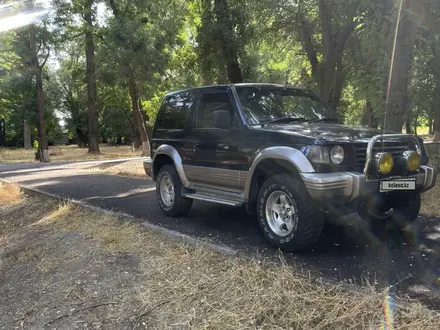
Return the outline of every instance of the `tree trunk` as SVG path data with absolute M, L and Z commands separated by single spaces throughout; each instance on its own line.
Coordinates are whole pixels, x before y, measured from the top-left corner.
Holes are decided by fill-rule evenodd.
M 78 139 L 77 143 L 79 148 L 86 148 L 87 146 L 87 138 L 83 132 L 80 129 L 76 129 L 77 141 Z
M 144 109 L 143 109 L 141 100 L 139 98 L 139 106 L 140 112 L 142 116 L 143 120 L 143 122 L 145 125 L 147 136 L 148 141 L 150 141 L 152 140 L 152 136 L 153 126 L 150 122 L 150 118 Z
M 332 88 L 334 83 L 344 84 L 340 81 L 341 75 L 338 80 L 336 72 L 337 65 L 343 54 L 346 43 L 352 32 L 354 27 L 353 18 L 351 17 L 349 22 L 347 22 L 341 30 L 336 33 L 333 31 L 330 17 L 331 13 L 325 0 L 319 0 L 318 4 L 319 10 L 319 17 L 323 48 L 323 58 L 319 61 L 313 42 L 313 36 L 314 32 L 311 24 L 304 15 L 299 14 L 299 20 L 302 43 L 308 59 L 311 65 L 312 71 L 312 75 L 317 84 L 320 96 L 324 101 L 332 103 Z M 338 92 L 336 87 L 333 94 L 338 98 Z
M 393 51 L 393 56 L 388 87 L 387 108 L 387 112 L 385 115 L 385 130 L 401 132 L 408 99 L 408 87 L 410 66 L 413 55 L 413 52 L 419 21 L 417 16 L 412 14 L 419 6 L 417 0 L 404 0 L 402 14 L 397 30 L 395 49 Z
M 93 0 L 88 0 L 85 14 L 84 16 L 86 23 L 85 45 L 86 49 L 86 71 L 87 81 L 88 103 L 88 153 L 100 153 L 98 139 L 98 116 L 96 104 L 97 95 L 96 84 L 95 59 L 95 47 L 93 33 L 93 16 L 92 12 Z
M 141 109 L 139 105 L 139 98 L 138 89 L 135 81 L 133 76 L 129 81 L 129 87 L 130 95 L 132 102 L 133 118 L 138 129 L 139 134 L 142 145 L 142 155 L 145 156 L 150 155 L 150 147 L 146 128 L 146 124 L 141 113 Z
M 319 91 L 319 93 L 321 98 L 326 102 L 331 102 L 331 93 L 334 80 L 335 72 L 335 67 L 336 66 L 331 63 L 324 62 L 320 64 Z
M 414 131 L 413 131 L 415 135 L 417 135 L 418 121 L 418 116 L 416 115 L 414 119 Z
M 28 149 L 32 149 L 32 144 L 31 137 L 30 126 L 28 120 L 24 120 L 23 123 L 23 128 L 24 148 L 30 150 Z
M 405 126 L 406 130 L 407 135 L 408 134 L 411 134 L 411 118 L 407 117 L 409 118 L 406 118 Z
M 241 69 L 240 65 L 238 61 L 238 50 L 236 44 L 238 44 L 234 42 L 230 39 L 234 36 L 234 29 L 233 24 L 231 20 L 227 0 L 214 0 L 214 8 L 217 19 L 218 26 L 221 31 L 221 36 L 220 45 L 224 60 L 225 60 L 227 69 L 227 75 L 230 83 L 239 83 L 243 82 L 243 78 Z
M 39 160 L 41 162 L 49 162 L 48 142 L 46 133 L 46 129 L 44 107 L 44 96 L 42 76 L 42 68 L 39 63 L 38 58 L 37 50 L 36 33 L 35 26 L 31 24 L 30 31 L 30 41 L 32 61 L 32 66 L 33 74 L 35 77 L 37 99 L 38 115 L 39 120 L 38 125 L 38 137 L 39 147 L 36 156 L 36 160 Z
M 428 127 L 429 125 L 428 131 L 428 135 L 431 136 L 432 136 L 433 132 L 433 119 L 431 118 L 429 118 Z
M 434 123 L 433 128 L 434 126 L 434 141 L 440 141 L 440 111 L 437 111 L 436 115 L 435 113 Z
M 0 119 L 0 146 L 6 146 L 6 126 L 5 119 Z
M 362 124 L 369 127 L 374 128 L 378 127 L 377 126 L 374 117 L 372 105 L 370 101 L 366 101 L 365 103 L 363 116 L 362 120 Z
M 340 57 L 338 61 L 336 70 L 334 86 L 335 87 L 331 88 L 332 91 L 330 100 L 330 104 L 335 111 L 337 111 L 341 98 L 345 77 L 343 69 L 342 61 L 342 57 Z

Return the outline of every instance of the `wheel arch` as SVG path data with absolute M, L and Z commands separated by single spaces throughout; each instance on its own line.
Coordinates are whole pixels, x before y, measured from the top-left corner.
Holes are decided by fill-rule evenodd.
M 251 202 L 256 201 L 258 194 L 259 187 L 272 175 L 282 173 L 288 173 L 300 177 L 299 173 L 311 173 L 315 171 L 312 165 L 304 154 L 300 150 L 290 147 L 272 147 L 264 149 L 257 154 L 249 171 L 246 183 L 244 195 L 245 199 Z
M 154 154 L 152 161 L 153 167 L 153 179 L 155 179 L 160 170 L 164 165 L 169 164 L 174 165 L 184 188 L 189 186 L 189 182 L 185 174 L 183 169 L 182 160 L 179 154 L 175 148 L 169 145 L 164 144 L 158 147 Z

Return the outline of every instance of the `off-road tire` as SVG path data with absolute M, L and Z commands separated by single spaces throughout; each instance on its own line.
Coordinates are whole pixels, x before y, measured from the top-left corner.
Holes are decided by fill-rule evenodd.
M 182 196 L 182 185 L 180 179 L 176 170 L 174 166 L 169 164 L 163 166 L 160 170 L 157 176 L 156 181 L 156 194 L 159 205 L 163 213 L 168 216 L 173 217 L 183 216 L 187 215 L 191 208 L 193 200 Z M 174 203 L 170 206 L 166 206 L 162 200 L 160 190 L 160 183 L 164 175 L 169 175 L 174 186 Z
M 278 174 L 269 178 L 260 189 L 258 196 L 257 213 L 259 228 L 267 242 L 274 247 L 289 252 L 305 250 L 313 247 L 320 237 L 324 226 L 324 212 L 310 196 L 301 179 L 287 174 Z M 284 237 L 278 235 L 272 231 L 266 218 L 266 207 L 267 199 L 273 191 L 283 191 L 290 199 L 296 203 L 296 211 L 298 215 L 298 219 L 297 224 L 289 235 Z

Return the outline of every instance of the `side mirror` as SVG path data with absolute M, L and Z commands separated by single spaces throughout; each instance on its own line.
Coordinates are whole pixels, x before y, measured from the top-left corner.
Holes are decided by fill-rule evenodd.
M 227 130 L 231 129 L 231 116 L 228 110 L 217 110 L 213 112 L 213 123 L 215 128 L 219 128 Z

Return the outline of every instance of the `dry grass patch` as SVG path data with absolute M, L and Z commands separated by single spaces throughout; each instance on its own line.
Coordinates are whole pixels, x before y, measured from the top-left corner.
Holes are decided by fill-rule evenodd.
M 70 145 L 68 146 L 59 146 L 49 147 L 50 160 L 53 162 L 68 161 L 100 160 L 121 158 L 140 157 L 142 153 L 141 149 L 133 151 L 130 146 L 122 146 L 100 145 L 101 154 L 93 155 L 95 154 L 88 154 L 88 149 L 80 148 L 74 145 Z M 14 163 L 33 162 L 35 157 L 35 150 L 0 148 L 0 163 Z
M 143 229 L 140 225 L 124 221 L 117 218 L 86 211 L 78 207 L 73 207 L 70 214 L 60 217 L 55 224 L 58 230 L 76 231 L 96 240 L 108 251 L 121 253 L 126 252 L 134 253 L 147 260 L 150 265 L 151 273 L 147 281 L 137 288 L 137 294 L 144 305 L 139 319 L 152 329 L 254 329 L 376 329 L 383 325 L 385 306 L 384 301 L 385 294 L 372 292 L 367 295 L 347 292 L 336 286 L 318 285 L 311 280 L 298 275 L 289 267 L 281 263 L 275 266 L 263 265 L 257 261 L 238 258 L 231 258 L 200 248 L 196 249 L 180 244 L 172 243 L 162 236 Z M 388 325 L 401 329 L 438 329 L 440 325 L 439 316 L 416 303 L 411 303 L 409 309 L 397 309 L 388 321 Z
M 12 184 L 0 182 L 0 205 L 6 206 L 7 205 L 11 205 L 20 203 L 23 199 L 23 194 L 18 186 Z
M 97 166 L 92 166 L 86 170 L 90 171 L 107 174 L 126 176 L 136 177 L 140 177 L 145 178 L 146 176 L 142 161 L 128 161 L 123 163 L 113 164 L 112 163 L 106 164 L 101 164 Z

